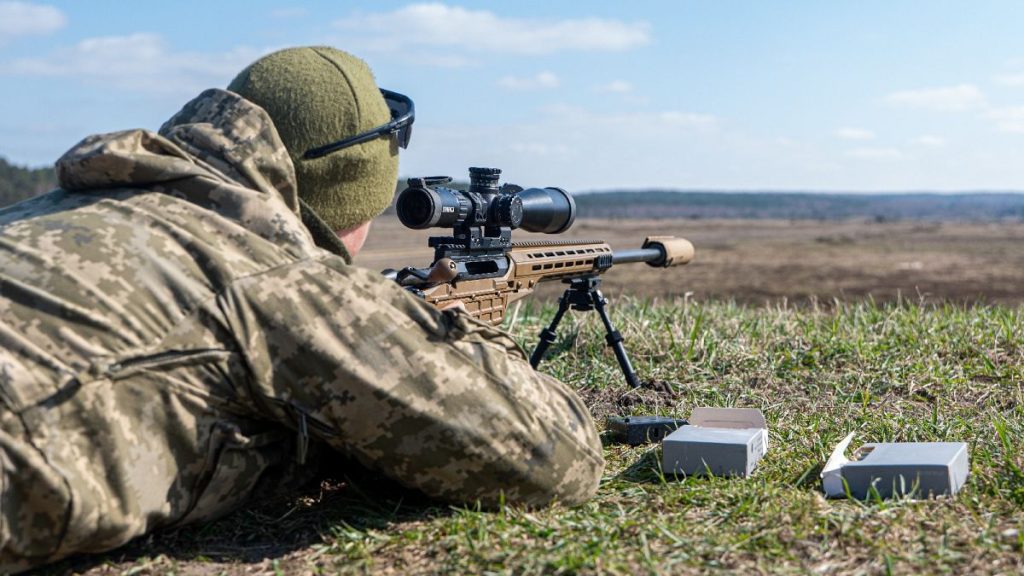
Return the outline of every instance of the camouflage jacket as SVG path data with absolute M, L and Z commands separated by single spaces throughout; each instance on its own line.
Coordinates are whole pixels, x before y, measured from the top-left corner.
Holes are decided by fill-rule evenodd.
M 74 552 L 108 550 L 155 528 L 215 517 L 236 507 L 277 466 L 303 457 L 308 437 L 429 495 L 447 500 L 541 504 L 556 500 L 578 503 L 594 493 L 603 468 L 600 444 L 586 408 L 568 387 L 531 369 L 522 352 L 507 335 L 455 312 L 438 312 L 375 273 L 349 265 L 338 241 L 300 208 L 291 161 L 265 111 L 232 93 L 211 89 L 192 101 L 155 133 L 137 130 L 88 137 L 57 161 L 61 189 L 0 211 L 0 572 L 46 562 Z

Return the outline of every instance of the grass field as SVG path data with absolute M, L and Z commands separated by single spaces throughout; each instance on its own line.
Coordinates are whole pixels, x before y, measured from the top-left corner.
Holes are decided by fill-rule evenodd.
M 1018 573 L 1024 570 L 1024 448 L 1024 311 L 1015 307 L 932 305 L 904 300 L 877 306 L 871 302 L 752 307 L 720 302 L 613 300 L 613 319 L 625 335 L 632 358 L 648 387 L 627 391 L 595 317 L 577 315 L 565 321 L 554 355 L 542 368 L 578 388 L 599 421 L 612 414 L 665 414 L 687 416 L 693 406 L 754 406 L 765 412 L 771 429 L 770 450 L 751 479 L 664 478 L 658 472 L 658 448 L 605 444 L 607 467 L 597 498 L 582 507 L 488 512 L 436 504 L 408 494 L 371 476 L 338 473 L 301 494 L 278 498 L 206 526 L 157 534 L 106 556 L 79 558 L 49 570 L 87 573 L 286 574 L 350 572 L 376 574 L 435 573 L 676 573 L 721 571 L 751 573 Z M 817 476 L 833 445 L 851 430 L 858 433 L 851 448 L 873 441 L 966 441 L 970 444 L 971 478 L 956 498 L 867 502 L 824 499 Z M 553 311 L 549 303 L 540 309 L 523 307 L 515 316 L 510 330 L 527 345 Z

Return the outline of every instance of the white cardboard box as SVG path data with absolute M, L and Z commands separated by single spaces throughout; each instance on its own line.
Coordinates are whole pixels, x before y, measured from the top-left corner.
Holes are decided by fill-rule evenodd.
M 851 496 L 863 500 L 873 493 L 882 499 L 896 496 L 925 497 L 955 494 L 965 483 L 969 474 L 968 444 L 961 442 L 918 442 L 866 444 L 860 447 L 850 459 L 846 458 L 845 453 L 854 435 L 850 433 L 837 445 L 822 471 L 821 476 L 824 491 L 828 497 L 845 497 L 848 489 Z
M 684 475 L 749 476 L 755 468 L 757 463 L 767 451 L 768 443 L 767 425 L 763 414 L 758 409 L 728 408 L 695 408 L 689 419 L 689 425 L 680 427 L 663 440 L 662 470 L 666 474 Z

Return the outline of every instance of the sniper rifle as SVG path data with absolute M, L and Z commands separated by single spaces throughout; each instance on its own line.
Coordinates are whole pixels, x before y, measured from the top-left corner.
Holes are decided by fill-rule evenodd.
M 641 386 L 626 353 L 621 334 L 614 328 L 606 311 L 607 301 L 600 291 L 600 275 L 616 264 L 643 262 L 658 268 L 686 264 L 694 257 L 694 246 L 685 239 L 666 236 L 647 236 L 640 249 L 613 251 L 605 241 L 511 241 L 512 229 L 553 234 L 565 232 L 575 221 L 576 207 L 573 197 L 561 188 L 522 188 L 511 184 L 498 185 L 501 170 L 493 168 L 470 168 L 470 186 L 466 192 L 444 186 L 452 181 L 449 177 L 412 178 L 397 200 L 396 207 L 400 221 L 411 229 L 452 228 L 452 236 L 430 237 L 427 244 L 435 250 L 433 263 L 427 267 L 383 271 L 387 276 L 441 310 L 460 303 L 471 316 L 496 326 L 503 321 L 508 305 L 530 294 L 539 283 L 558 279 L 569 285 L 560 299 L 558 310 L 548 327 L 543 330 L 529 361 L 535 369 L 555 339 L 558 325 L 568 310 L 597 311 L 605 327 L 607 343 L 613 350 L 628 383 L 635 388 Z

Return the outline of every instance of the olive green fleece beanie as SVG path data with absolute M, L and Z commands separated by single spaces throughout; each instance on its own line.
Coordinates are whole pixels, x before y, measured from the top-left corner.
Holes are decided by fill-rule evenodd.
M 244 69 L 227 88 L 263 108 L 270 116 L 295 166 L 299 196 L 335 231 L 351 228 L 380 214 L 392 202 L 398 171 L 398 149 L 389 138 L 381 137 L 310 160 L 302 159 L 305 151 L 349 137 L 384 124 L 391 120 L 390 112 L 365 62 L 345 52 L 329 47 L 302 47 L 282 50 L 263 57 Z

